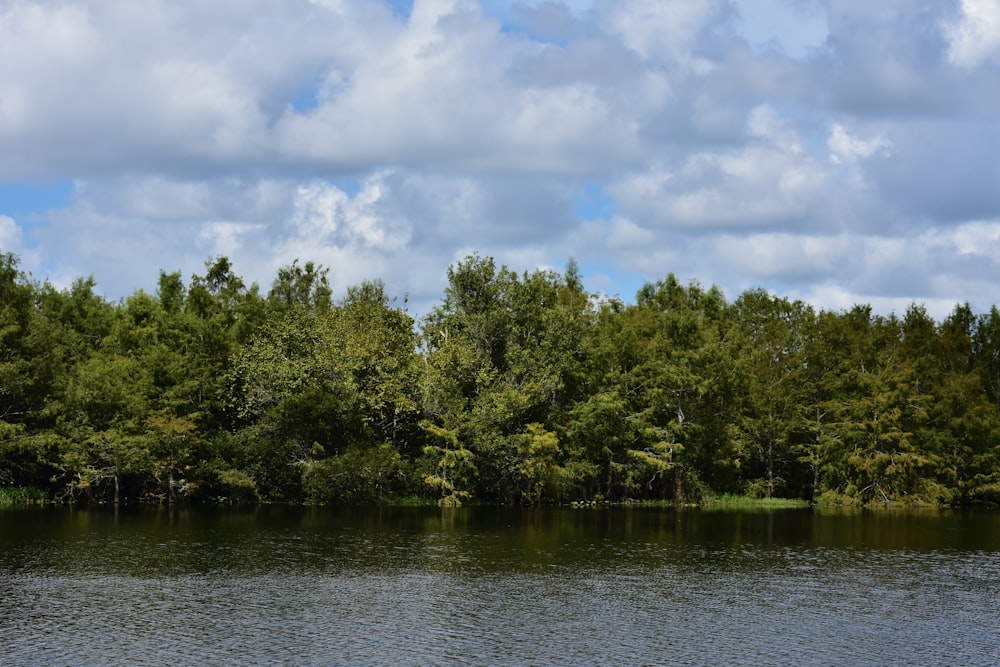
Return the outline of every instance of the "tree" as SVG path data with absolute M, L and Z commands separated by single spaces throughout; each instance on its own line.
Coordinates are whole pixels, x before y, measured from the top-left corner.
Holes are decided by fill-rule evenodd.
M 236 354 L 226 378 L 232 409 L 236 416 L 242 446 L 236 468 L 247 471 L 261 493 L 286 498 L 300 497 L 302 474 L 314 460 L 336 451 L 348 442 L 347 434 L 358 431 L 355 393 L 340 368 L 325 368 L 321 362 L 322 338 L 321 323 L 313 313 L 295 311 L 284 316 L 271 318 Z
M 789 484 L 795 460 L 792 454 L 796 437 L 802 429 L 804 403 L 803 384 L 798 380 L 803 368 L 804 332 L 814 317 L 812 310 L 805 304 L 771 296 L 761 289 L 744 292 L 734 304 L 732 340 L 736 374 L 743 400 L 741 413 L 736 432 L 751 472 L 750 491 L 768 497 Z
M 726 335 L 729 325 L 727 307 L 723 293 L 716 286 L 705 290 L 696 281 L 684 286 L 670 273 L 664 280 L 644 285 L 637 295 L 636 308 L 647 313 L 650 339 L 648 351 L 642 355 L 637 377 L 642 378 L 635 411 L 646 434 L 645 459 L 658 462 L 661 473 L 671 469 L 674 473 L 672 495 L 679 503 L 696 494 L 703 479 L 724 488 L 733 485 L 737 471 L 732 464 L 736 459 L 728 424 L 733 418 L 731 355 L 726 348 Z
M 118 504 L 122 498 L 123 485 L 128 477 L 141 484 L 141 478 L 151 472 L 151 458 L 148 441 L 144 433 L 144 424 L 148 416 L 150 380 L 141 363 L 133 358 L 112 353 L 104 354 L 98 353 L 76 366 L 71 376 L 62 401 L 62 416 L 57 431 L 63 439 L 62 453 L 57 466 L 67 480 L 66 489 L 72 496 L 81 491 L 89 498 L 95 498 L 95 492 L 110 487 L 111 499 Z
M 858 322 L 864 329 L 857 348 L 845 366 L 836 388 L 838 408 L 836 412 L 834 431 L 840 445 L 836 459 L 828 468 L 827 485 L 833 494 L 842 494 L 850 500 L 863 503 L 916 502 L 938 502 L 947 495 L 935 478 L 938 464 L 933 454 L 924 448 L 920 434 L 926 427 L 932 398 L 917 370 L 918 366 L 905 352 L 904 334 L 905 322 L 894 316 L 884 317 L 869 317 L 867 322 Z
M 301 267 L 296 259 L 291 265 L 280 268 L 267 298 L 269 307 L 277 311 L 286 311 L 294 309 L 301 309 L 316 313 L 328 312 L 332 305 L 332 293 L 327 278 L 328 270 L 309 261 Z
M 542 424 L 532 423 L 527 425 L 525 432 L 516 436 L 517 448 L 519 459 L 519 472 L 522 478 L 522 500 L 530 504 L 542 501 L 547 493 L 559 498 L 566 475 L 566 470 L 560 465 L 561 453 L 558 436 L 553 432 L 546 430 Z
M 456 507 L 461 505 L 463 500 L 471 496 L 469 488 L 476 474 L 475 455 L 463 446 L 458 437 L 458 430 L 445 428 L 426 422 L 425 427 L 433 442 L 441 443 L 426 445 L 424 452 L 435 464 L 434 471 L 424 476 L 424 482 L 432 489 L 437 490 L 440 494 L 438 504 L 444 507 Z
M 419 430 L 418 380 L 419 366 L 415 349 L 416 339 L 413 319 L 404 311 L 393 307 L 380 280 L 348 288 L 347 295 L 324 321 L 323 346 L 320 359 L 326 368 L 342 368 L 357 396 L 364 430 L 356 436 L 366 445 L 388 443 L 398 450 L 412 455 Z
M 1000 310 L 977 315 L 964 303 L 938 324 L 917 304 L 900 317 L 873 315 L 870 305 L 833 313 L 751 289 L 729 305 L 720 291 L 668 277 L 642 286 L 633 305 L 587 293 L 573 259 L 562 274 L 541 270 L 519 273 L 475 254 L 450 267 L 444 299 L 418 326 L 377 280 L 353 286 L 335 302 L 323 266 L 296 261 L 280 270 L 266 298 L 243 283 L 226 257 L 211 258 L 186 287 L 179 273 L 160 272 L 156 294 L 139 291 L 114 304 L 97 295 L 93 278 L 77 279 L 65 290 L 31 281 L 11 254 L 0 254 L 0 485 L 44 485 L 57 497 L 123 502 L 137 498 L 305 499 L 314 502 L 379 502 L 395 493 L 433 493 L 446 505 L 469 500 L 536 503 L 571 498 L 669 498 L 686 503 L 709 491 L 812 497 L 816 502 L 1000 504 Z
M 146 433 L 149 438 L 149 446 L 152 463 L 152 473 L 159 488 L 163 490 L 168 503 L 175 503 L 177 489 L 183 492 L 188 491 L 187 473 L 192 470 L 196 462 L 195 454 L 198 437 L 196 424 L 187 418 L 168 413 L 161 415 L 152 415 L 146 419 Z
M 9 424 L 22 423 L 33 406 L 35 390 L 32 369 L 35 354 L 30 336 L 34 307 L 34 290 L 18 267 L 18 260 L 13 254 L 3 253 L 0 257 L 0 420 Z
M 579 388 L 583 334 L 589 302 L 571 271 L 566 277 L 540 270 L 520 277 L 505 267 L 498 268 L 493 260 L 472 256 L 449 269 L 444 303 L 432 312 L 421 327 L 424 359 L 423 407 L 429 421 L 439 427 L 455 431 L 462 444 L 475 454 L 479 492 L 494 499 L 513 501 L 522 491 L 519 443 L 529 424 L 540 424 L 555 434 Z

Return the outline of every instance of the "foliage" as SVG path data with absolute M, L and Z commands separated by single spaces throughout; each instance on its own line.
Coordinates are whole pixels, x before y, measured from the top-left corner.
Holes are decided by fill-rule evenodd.
M 716 496 L 709 496 L 704 499 L 703 506 L 709 509 L 784 509 L 808 507 L 809 503 L 801 499 L 795 499 L 768 497 L 743 496 L 728 494 L 723 494 Z
M 461 505 L 463 499 L 469 498 L 471 494 L 468 489 L 477 473 L 473 453 L 460 444 L 456 428 L 450 430 L 428 423 L 424 426 L 432 437 L 442 443 L 438 445 L 429 445 L 424 448 L 424 454 L 434 463 L 433 472 L 425 474 L 423 479 L 426 485 L 440 494 L 438 502 L 440 506 L 456 507 Z
M 0 487 L 0 505 L 27 504 L 39 504 L 45 502 L 47 498 L 46 491 L 37 487 Z
M 341 455 L 326 458 L 311 465 L 305 474 L 304 487 L 308 501 L 316 504 L 337 503 L 382 503 L 393 494 L 404 489 L 405 471 L 398 451 L 387 442 L 367 449 L 353 448 Z
M 350 287 L 336 300 L 325 268 L 307 261 L 280 268 L 266 296 L 240 278 L 227 257 L 212 257 L 186 284 L 180 273 L 160 272 L 156 294 L 138 291 L 115 304 L 97 295 L 93 278 L 80 278 L 61 291 L 22 273 L 16 256 L 0 253 L 0 498 L 41 497 L 80 502 L 285 501 L 323 503 L 377 503 L 418 496 L 451 506 L 470 501 L 535 504 L 557 502 L 731 502 L 734 497 L 766 502 L 779 496 L 835 505 L 1000 504 L 1000 309 L 976 314 L 964 303 L 939 323 L 916 303 L 901 315 L 875 315 L 867 305 L 831 313 L 754 288 L 729 303 L 719 289 L 681 283 L 672 274 L 640 288 L 633 303 L 585 292 L 575 261 L 564 271 L 518 272 L 475 254 L 449 267 L 442 301 L 419 323 L 374 280 Z

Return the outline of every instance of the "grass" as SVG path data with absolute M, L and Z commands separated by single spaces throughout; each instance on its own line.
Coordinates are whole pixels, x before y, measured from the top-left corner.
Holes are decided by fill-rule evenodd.
M 727 494 L 716 496 L 707 496 L 701 503 L 703 508 L 730 509 L 752 509 L 756 508 L 769 509 L 802 508 L 807 507 L 811 504 L 807 500 L 784 498 L 759 498 L 748 496 Z
M 36 487 L 0 487 L 0 505 L 29 504 L 39 504 L 44 503 L 47 499 L 47 495 L 45 491 Z
M 672 500 L 661 499 L 651 500 L 598 501 L 575 501 L 569 505 L 573 507 L 622 507 L 689 508 L 728 510 L 782 509 L 802 508 L 811 507 L 810 502 L 802 499 L 780 498 L 759 498 L 745 495 L 723 494 L 703 496 L 700 502 L 679 504 Z
M 429 498 L 424 496 L 412 495 L 403 495 L 401 496 L 389 496 L 383 499 L 380 504 L 391 507 L 434 507 L 438 506 L 436 497 Z

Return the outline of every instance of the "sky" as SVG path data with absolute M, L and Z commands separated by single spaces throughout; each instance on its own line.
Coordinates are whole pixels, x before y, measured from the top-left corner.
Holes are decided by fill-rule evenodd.
M 578 261 L 587 289 L 631 301 L 641 284 L 668 276 L 721 287 L 729 299 L 756 287 L 832 311 L 866 303 L 885 315 L 919 303 L 939 320 L 964 301 L 981 313 L 1000 302 L 1000 0 L 217 0 L 0 0 L 0 251 L 17 253 L 23 270 L 60 288 L 91 274 L 100 293 L 115 301 L 141 289 L 154 293 L 160 271 L 204 274 L 206 260 L 225 254 L 241 277 L 267 291 L 279 268 L 297 259 L 326 266 L 336 293 L 376 277 L 417 316 L 442 299 L 448 266 L 476 251 L 516 270 L 564 270 L 570 257 Z

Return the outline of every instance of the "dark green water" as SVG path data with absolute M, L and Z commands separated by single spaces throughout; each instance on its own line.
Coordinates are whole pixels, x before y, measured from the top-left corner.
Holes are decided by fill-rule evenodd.
M 315 665 L 730 665 L 1000 665 L 1000 513 L 819 514 L 809 510 L 761 512 L 712 512 L 645 509 L 535 510 L 405 508 L 348 510 L 265 507 L 248 510 L 138 510 L 0 509 L 0 665 L 262 664 Z

